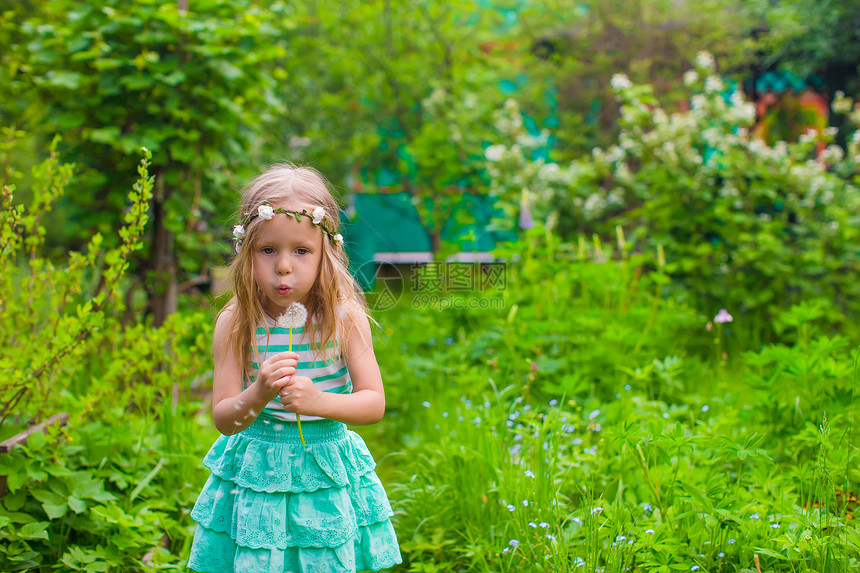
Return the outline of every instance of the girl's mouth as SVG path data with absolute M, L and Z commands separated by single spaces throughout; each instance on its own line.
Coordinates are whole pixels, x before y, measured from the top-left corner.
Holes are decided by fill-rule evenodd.
M 292 289 L 289 287 L 285 287 L 281 286 L 283 287 L 277 287 L 277 291 L 280 295 L 284 295 L 285 296 L 290 294 Z

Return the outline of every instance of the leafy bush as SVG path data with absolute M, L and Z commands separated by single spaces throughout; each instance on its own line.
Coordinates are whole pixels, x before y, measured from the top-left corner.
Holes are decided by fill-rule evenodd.
M 34 199 L 30 206 L 13 205 L 13 186 L 4 185 L 0 232 L 0 285 L 5 293 L 0 306 L 0 370 L 6 382 L 0 389 L 4 435 L 62 410 L 70 413 L 68 428 L 51 428 L 47 437 L 35 433 L 27 443 L 0 457 L 0 476 L 5 476 L 9 488 L 0 505 L 0 570 L 41 570 L 132 571 L 174 565 L 193 532 L 188 513 L 204 476 L 201 461 L 214 432 L 208 420 L 195 415 L 202 404 L 187 388 L 192 383 L 206 386 L 211 377 L 210 343 L 213 323 L 211 313 L 191 312 L 172 315 L 160 328 L 152 328 L 143 317 L 126 317 L 121 293 L 128 255 L 139 247 L 153 181 L 146 171 L 150 155 L 145 151 L 137 183 L 129 196 L 126 226 L 118 231 L 120 247 L 104 251 L 100 235 L 93 236 L 86 253 L 71 252 L 63 264 L 41 256 L 40 249 L 45 232 L 42 219 L 71 183 L 72 167 L 61 163 L 51 147 L 49 159 L 33 169 Z M 0 150 L 0 164 L 11 150 L 9 143 Z M 7 179 L 18 175 L 7 170 Z
M 811 297 L 833 301 L 824 314 L 830 324 L 842 324 L 845 310 L 858 310 L 860 291 L 853 277 L 858 272 L 860 189 L 855 185 L 857 136 L 853 136 L 849 156 L 832 143 L 838 134 L 834 128 L 805 136 L 798 142 L 778 142 L 771 147 L 750 134 L 755 108 L 714 71 L 712 58 L 700 53 L 697 69 L 684 75 L 690 94 L 691 110 L 670 112 L 661 108 L 649 85 L 633 85 L 625 76 L 616 75 L 611 83 L 621 103 L 620 133 L 617 144 L 565 165 L 522 158 L 522 132 L 508 130 L 488 167 L 496 188 L 529 186 L 535 215 L 557 224 L 562 235 L 573 239 L 573 231 L 606 233 L 620 223 L 645 250 L 663 245 L 675 294 L 688 297 L 694 307 L 715 312 L 722 307 L 741 311 L 757 320 L 754 336 L 769 331 L 769 323 L 781 310 Z M 828 145 L 818 160 L 815 152 Z
M 213 437 L 210 424 L 203 425 L 194 415 L 200 404 L 189 402 L 177 407 L 165 403 L 144 416 L 114 406 L 101 408 L 101 419 L 74 423 L 69 429 L 51 426 L 48 435 L 34 434 L 26 445 L 15 448 L 11 454 L 0 456 L 0 474 L 7 476 L 9 492 L 2 498 L 0 509 L 0 566 L 5 571 L 27 570 L 108 571 L 181 570 L 179 557 L 187 548 L 194 528 L 188 515 L 205 477 L 202 458 Z

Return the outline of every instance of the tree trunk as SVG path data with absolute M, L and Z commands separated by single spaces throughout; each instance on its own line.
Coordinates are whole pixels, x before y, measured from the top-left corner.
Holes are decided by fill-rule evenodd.
M 174 239 L 173 235 L 164 225 L 164 202 L 156 199 L 154 203 L 154 234 L 153 249 L 151 257 L 151 267 L 153 271 L 151 294 L 151 305 L 153 313 L 153 325 L 157 327 L 162 325 L 168 316 L 177 311 L 177 296 L 178 292 L 176 276 L 176 263 L 173 249 Z
M 441 230 L 429 229 L 428 231 L 431 241 L 431 246 L 434 257 L 441 251 L 442 246 L 441 235 Z

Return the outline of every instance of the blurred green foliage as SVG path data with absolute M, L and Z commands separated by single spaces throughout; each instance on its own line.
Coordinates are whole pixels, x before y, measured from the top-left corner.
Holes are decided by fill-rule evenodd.
M 262 10 L 250 2 L 195 2 L 191 11 L 182 11 L 176 3 L 103 1 L 83 3 L 53 0 L 23 12 L 2 12 L 3 62 L 9 92 L 3 102 L 13 102 L 8 120 L 25 129 L 44 134 L 63 133 L 65 159 L 78 163 L 80 192 L 67 196 L 53 224 L 52 242 L 78 249 L 94 233 L 101 233 L 109 247 L 116 243 L 110 233 L 122 212 L 137 149 L 145 145 L 153 154 L 151 169 L 157 177 L 151 203 L 152 223 L 142 263 L 135 269 L 151 299 L 163 298 L 180 273 L 199 273 L 217 261 L 223 250 L 215 240 L 234 209 L 235 190 L 247 176 L 259 138 L 284 104 L 275 94 L 275 85 L 286 76 L 277 65 L 284 56 L 285 31 L 291 27 L 277 3 Z M 159 323 L 165 318 L 165 309 L 156 309 Z

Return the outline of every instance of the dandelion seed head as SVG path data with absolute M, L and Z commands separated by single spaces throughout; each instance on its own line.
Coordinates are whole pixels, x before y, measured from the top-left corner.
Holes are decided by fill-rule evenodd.
M 277 327 L 290 329 L 295 328 L 300 328 L 304 326 L 307 320 L 308 316 L 307 308 L 300 302 L 295 302 L 290 304 L 282 315 L 277 318 L 276 325 Z

